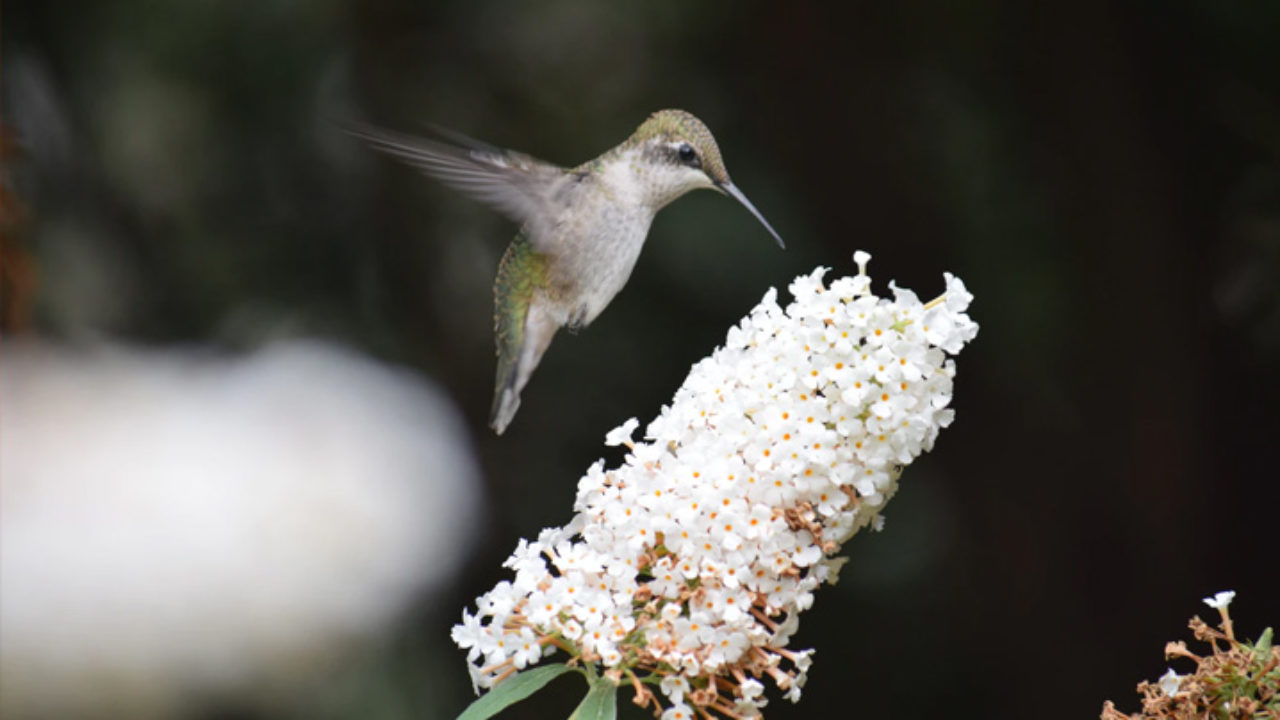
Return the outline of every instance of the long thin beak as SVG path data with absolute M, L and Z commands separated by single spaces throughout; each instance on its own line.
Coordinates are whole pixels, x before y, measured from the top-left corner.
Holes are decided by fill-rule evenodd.
M 785 244 L 779 235 L 762 215 L 739 189 L 731 182 L 726 182 L 722 183 L 717 183 L 717 187 L 725 193 L 739 202 L 757 219 L 761 222 L 768 231 L 775 239 L 781 248 L 785 250 Z

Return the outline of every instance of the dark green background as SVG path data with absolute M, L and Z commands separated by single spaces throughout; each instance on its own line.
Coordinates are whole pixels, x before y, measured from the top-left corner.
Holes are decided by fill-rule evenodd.
M 285 715 L 354 718 L 452 717 L 470 695 L 462 658 L 445 636 L 462 606 L 505 575 L 498 564 L 519 538 L 568 520 L 575 480 L 602 451 L 603 433 L 631 415 L 650 419 L 688 371 L 766 291 L 821 263 L 848 274 L 854 249 L 868 249 L 879 288 L 891 278 L 929 297 L 949 270 L 967 281 L 982 332 L 959 359 L 955 424 L 905 476 L 883 534 L 855 538 L 842 583 L 820 591 L 795 643 L 819 650 L 802 704 L 771 703 L 768 717 L 1093 718 L 1107 697 L 1136 710 L 1135 683 L 1164 672 L 1163 642 L 1180 637 L 1203 595 L 1235 588 L 1237 627 L 1247 635 L 1280 621 L 1276 451 L 1280 421 L 1280 5 L 1270 2 L 1048 0 L 860 2 L 280 2 L 6 2 L 3 17 L 3 120 L 23 149 L 4 166 L 28 213 L 18 239 L 36 260 L 40 287 L 28 334 L 77 343 L 104 336 L 151 345 L 200 342 L 240 350 L 283 335 L 325 336 L 422 371 L 446 388 L 472 424 L 488 487 L 489 520 L 469 571 L 438 609 L 422 609 L 389 646 L 337 668 L 325 690 L 300 695 Z M 410 132 L 433 122 L 562 164 L 578 164 L 621 140 L 650 112 L 665 106 L 692 110 L 714 130 L 732 176 L 789 243 L 784 254 L 742 208 L 711 193 L 693 194 L 659 215 L 629 286 L 587 332 L 557 338 L 506 437 L 485 429 L 493 375 L 490 278 L 514 227 L 501 218 L 345 137 L 333 124 L 356 117 Z M 564 717 L 580 690 L 565 679 L 520 717 Z M 260 710 L 211 701 L 208 717 L 260 717 Z

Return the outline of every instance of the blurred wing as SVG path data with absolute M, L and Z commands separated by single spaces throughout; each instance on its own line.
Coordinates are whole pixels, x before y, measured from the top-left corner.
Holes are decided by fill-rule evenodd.
M 392 132 L 368 126 L 347 127 L 350 133 L 367 141 L 370 145 L 411 165 L 468 195 L 490 206 L 529 229 L 531 238 L 536 240 L 548 237 L 551 223 L 557 214 L 556 197 L 573 176 L 562 168 L 519 153 L 478 145 L 469 147 Z

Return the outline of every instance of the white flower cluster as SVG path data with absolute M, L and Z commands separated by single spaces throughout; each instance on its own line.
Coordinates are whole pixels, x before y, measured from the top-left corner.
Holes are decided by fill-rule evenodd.
M 647 442 L 632 444 L 636 419 L 607 434 L 607 443 L 631 448 L 622 467 L 606 471 L 599 460 L 579 482 L 575 518 L 564 528 L 544 530 L 535 542 L 522 541 L 506 564 L 516 574 L 478 599 L 476 616 L 465 612 L 452 637 L 467 653 L 477 686 L 487 687 L 559 648 L 581 661 L 597 663 L 617 681 L 633 683 L 640 702 L 666 718 L 691 718 L 696 715 L 754 716 L 765 703 L 761 680 L 768 675 L 793 702 L 799 698 L 812 653 L 785 648 L 819 583 L 834 580 L 842 560 L 833 558 L 841 543 L 862 527 L 881 524 L 879 511 L 895 491 L 901 468 L 932 447 L 940 428 L 950 424 L 954 355 L 978 330 L 965 311 L 972 297 L 959 279 L 946 274 L 946 294 L 926 306 L 913 293 L 890 284 L 892 299 L 873 296 L 865 269 L 869 256 L 858 252 L 859 275 L 824 283 L 825 267 L 798 278 L 789 287 L 796 300 L 783 310 L 773 290 L 728 336 L 725 346 L 694 366 L 672 402 L 646 429 Z M 661 704 L 641 683 L 656 681 L 667 701 Z

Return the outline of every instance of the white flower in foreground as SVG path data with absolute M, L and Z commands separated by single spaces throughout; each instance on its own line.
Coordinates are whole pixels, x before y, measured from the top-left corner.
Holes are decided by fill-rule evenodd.
M 825 267 L 798 278 L 789 287 L 796 300 L 783 309 L 773 290 L 728 334 L 725 346 L 695 365 L 674 399 L 646 429 L 647 442 L 633 444 L 634 418 L 608 434 L 607 444 L 625 444 L 631 451 L 622 466 L 608 471 L 599 461 L 580 479 L 573 520 L 563 528 L 544 530 L 534 543 L 523 541 L 506 564 L 516 575 L 477 600 L 478 614 L 455 628 L 455 641 L 468 652 L 478 684 L 486 688 L 539 659 L 524 646 L 531 636 L 636 687 L 639 702 L 665 717 L 755 716 L 766 703 L 760 681 L 768 676 L 791 701 L 798 700 L 813 654 L 786 648 L 818 584 L 835 581 L 842 559 L 833 557 L 844 541 L 864 526 L 879 526 L 881 508 L 894 495 L 902 468 L 932 446 L 940 429 L 950 424 L 954 361 L 947 358 L 975 336 L 978 327 L 964 312 L 972 297 L 959 279 L 946 274 L 946 295 L 925 305 L 910 291 L 890 285 L 893 298 L 873 296 L 865 269 L 869 255 L 858 253 L 859 275 L 824 282 Z M 657 680 L 667 708 L 642 683 Z
M 210 701 L 260 714 L 307 697 L 320 679 L 332 679 L 343 661 L 375 648 L 410 608 L 437 606 L 476 537 L 484 531 L 476 464 L 461 415 L 442 390 L 409 373 L 326 343 L 290 339 L 236 356 L 207 348 L 145 349 L 116 344 L 59 345 L 5 337 L 0 370 L 0 718 L 178 718 L 202 715 Z M 307 715 L 304 705 L 288 713 Z
M 1224 591 L 1216 593 L 1213 597 L 1202 598 L 1204 602 L 1212 608 L 1219 610 L 1223 610 L 1227 608 L 1234 598 L 1236 591 Z

